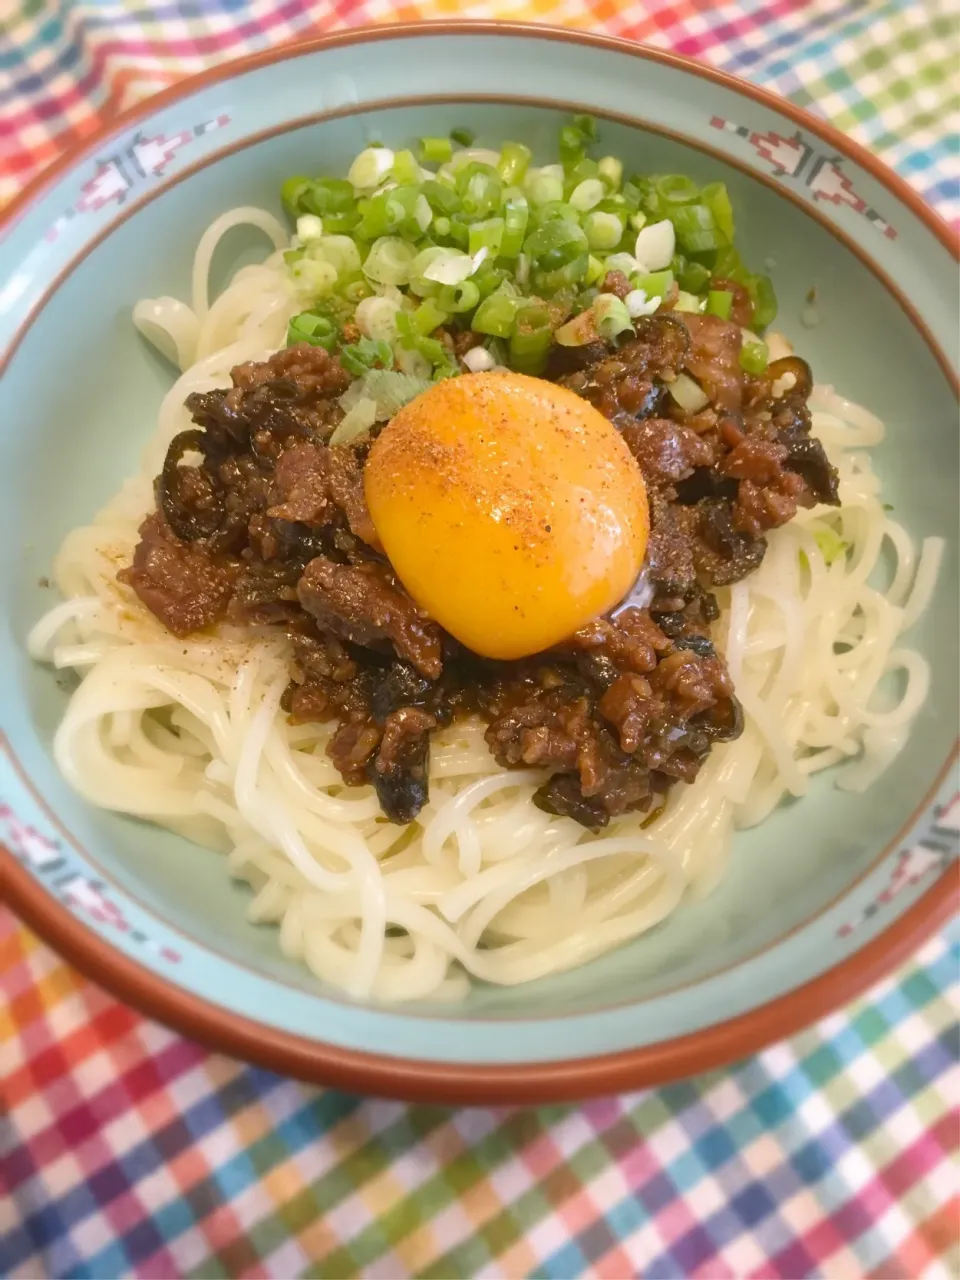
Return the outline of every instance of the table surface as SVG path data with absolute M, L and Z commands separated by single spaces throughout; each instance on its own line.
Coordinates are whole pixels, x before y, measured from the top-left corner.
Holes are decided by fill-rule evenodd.
M 791 1040 L 731 1068 L 666 1088 L 573 1107 L 492 1110 L 407 1106 L 311 1088 L 207 1052 L 133 1012 L 79 976 L 0 907 L 0 1243 L 0 1276 L 403 1276 L 792 1277 L 952 1277 L 960 1273 L 958 1172 L 960 929 L 949 929 L 865 999 Z M 456 0 L 326 0 L 143 0 L 21 0 L 0 24 L 0 201 L 119 108 L 207 64 L 314 32 L 376 22 L 454 16 L 536 20 L 600 30 L 675 49 L 766 85 L 821 114 L 883 156 L 953 223 L 960 221 L 957 0 L 773 0 L 769 2 L 524 0 L 457 5 Z

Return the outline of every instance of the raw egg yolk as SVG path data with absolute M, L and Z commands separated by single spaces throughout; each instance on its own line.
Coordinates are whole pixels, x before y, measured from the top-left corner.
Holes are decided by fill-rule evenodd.
M 515 659 L 542 651 L 562 641 L 620 601 L 636 580 L 645 554 L 649 525 L 646 494 L 639 467 L 615 427 L 582 397 L 543 380 L 518 374 L 490 372 L 445 379 L 400 409 L 373 444 L 364 472 L 366 498 L 379 538 L 401 582 L 422 610 L 473 652 L 489 658 Z

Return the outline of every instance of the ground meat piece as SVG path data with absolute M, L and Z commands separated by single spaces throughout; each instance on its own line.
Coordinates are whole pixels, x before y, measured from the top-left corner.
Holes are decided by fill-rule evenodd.
M 327 397 L 341 395 L 351 383 L 351 376 L 341 365 L 337 357 L 321 347 L 302 342 L 281 350 L 264 362 L 251 362 L 234 367 L 231 375 L 234 386 L 242 391 L 248 391 L 279 378 L 286 380 L 298 391 Z
M 229 621 L 239 624 L 260 625 L 289 622 L 301 614 L 296 586 L 299 575 L 299 566 L 279 562 L 277 563 L 244 566 L 238 575 L 232 592 L 227 613 Z
M 302 607 L 315 618 L 321 627 L 352 643 L 382 649 L 387 643 L 425 675 L 435 680 L 442 670 L 442 635 L 436 624 L 423 618 L 414 602 L 396 582 L 386 565 L 374 562 L 353 566 L 339 565 L 320 555 L 309 562 L 298 584 L 298 595 Z
M 728 292 L 733 295 L 731 310 L 728 318 L 730 322 L 742 328 L 751 329 L 753 324 L 754 312 L 753 303 L 748 290 L 744 285 L 726 278 L 715 278 L 711 281 L 710 290 Z
M 669 650 L 670 642 L 646 611 L 631 606 L 620 610 L 613 619 L 598 619 L 579 630 L 567 643 L 570 647 L 608 658 L 620 669 L 642 674 L 653 670 L 657 661 L 657 653 Z
M 622 435 L 639 464 L 646 483 L 668 486 L 690 475 L 696 467 L 709 467 L 713 461 L 713 450 L 697 433 L 684 426 L 663 418 L 648 418 L 640 422 L 622 427 Z
M 494 719 L 486 731 L 486 740 L 498 763 L 504 766 L 550 767 L 568 771 L 577 767 L 581 739 L 588 722 L 590 703 L 583 697 L 568 704 L 561 699 L 541 698 L 533 691 L 529 701 L 510 709 Z
M 600 292 L 614 295 L 623 301 L 634 288 L 627 277 L 622 271 L 610 271 L 606 275 L 600 288 Z
M 356 718 L 341 722 L 328 743 L 327 754 L 348 783 L 352 785 L 360 785 L 369 780 L 367 768 L 380 742 L 381 732 L 378 726 L 368 719 Z
M 635 752 L 645 733 L 651 717 L 658 709 L 651 699 L 651 685 L 643 676 L 624 674 L 619 677 L 603 695 L 598 704 L 598 712 L 617 728 L 622 750 L 628 753 Z
M 699 383 L 714 405 L 723 409 L 733 410 L 741 408 L 744 377 L 739 361 L 743 337 L 738 326 L 715 316 L 683 313 L 681 318 L 690 338 L 690 347 L 685 359 L 685 368 Z
M 353 533 L 378 550 L 380 545 L 365 500 L 360 465 L 354 450 L 309 443 L 291 446 L 280 456 L 273 480 L 282 502 L 269 508 L 266 514 L 275 519 L 321 527 L 338 518 L 341 512 L 345 516 Z
M 721 462 L 719 469 L 723 474 L 737 479 L 753 481 L 761 485 L 769 484 L 778 480 L 783 472 L 783 464 L 788 452 L 785 446 L 762 438 L 743 438 Z
M 733 526 L 738 531 L 754 538 L 758 537 L 764 532 L 788 522 L 795 515 L 804 487 L 803 478 L 793 472 L 781 472 L 775 483 L 763 486 L 748 480 L 741 481 L 736 502 L 732 513 Z
M 294 678 L 301 682 L 321 678 L 340 683 L 351 681 L 358 673 L 359 665 L 337 637 L 326 632 L 316 636 L 304 636 L 293 633 L 294 659 L 290 670 Z
M 212 554 L 202 542 L 183 542 L 174 535 L 158 512 L 146 517 L 139 530 L 140 540 L 135 550 L 132 565 L 118 573 L 119 580 L 132 588 L 145 606 L 175 635 L 183 636 L 222 621 L 226 614 L 238 568 L 237 562 Z
M 699 519 L 696 511 L 667 501 L 652 489 L 648 495 L 651 513 L 651 529 L 647 551 L 647 563 L 649 576 L 660 591 L 684 596 L 693 588 L 696 578 L 696 568 L 694 558 L 695 540 L 699 532 Z
M 733 694 L 733 684 L 725 665 L 717 656 L 703 657 L 689 650 L 677 650 L 662 660 L 650 678 L 652 691 L 659 694 L 668 693 L 672 695 L 671 715 L 677 720 L 686 720 L 709 708 L 722 699 L 730 698 Z

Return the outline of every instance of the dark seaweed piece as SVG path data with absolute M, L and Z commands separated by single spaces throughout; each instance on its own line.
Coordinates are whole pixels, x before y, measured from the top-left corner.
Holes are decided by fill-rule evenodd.
M 709 637 L 695 634 L 674 637 L 675 648 L 692 651 L 703 657 L 712 656 L 715 652 L 714 645 Z
M 221 526 L 225 512 L 223 500 L 208 472 L 192 467 L 195 482 L 203 485 L 205 507 L 185 503 L 181 495 L 182 476 L 179 462 L 188 453 L 194 451 L 205 453 L 205 431 L 189 430 L 180 433 L 171 441 L 157 484 L 157 496 L 167 522 L 175 534 L 183 541 L 192 541 L 213 535 Z
M 688 478 L 678 481 L 675 487 L 678 502 L 683 505 L 693 505 L 704 499 L 724 499 L 732 501 L 737 497 L 738 483 L 735 479 L 719 476 L 709 467 L 697 467 Z
M 813 376 L 808 362 L 795 355 L 791 355 L 770 363 L 761 377 L 772 395 L 773 385 L 785 375 L 792 374 L 795 380 L 793 385 L 784 394 L 802 397 L 805 401 L 809 396 L 813 387 Z
M 818 502 L 833 505 L 839 505 L 838 482 L 838 472 L 831 464 L 819 439 L 807 436 L 789 441 L 789 451 L 784 463 L 786 467 L 801 475 L 807 486 Z
M 596 831 L 609 824 L 609 815 L 599 800 L 589 799 L 583 796 L 579 779 L 574 773 L 556 774 L 534 793 L 533 802 L 538 808 L 553 815 L 569 817 L 588 829 Z
M 719 703 L 708 711 L 690 720 L 690 726 L 704 734 L 710 743 L 733 741 L 743 733 L 744 719 L 742 705 L 735 696 L 731 696 L 725 703 Z
M 673 611 L 664 613 L 655 613 L 654 617 L 657 624 L 667 637 L 674 640 L 681 636 L 687 624 L 687 619 L 684 611 Z
M 406 706 L 425 706 L 436 684 L 420 674 L 412 665 L 396 661 L 390 666 L 385 668 L 374 686 L 370 700 L 372 713 L 376 721 L 382 726 L 390 714 Z
M 621 673 L 615 662 L 606 655 L 588 652 L 578 654 L 576 659 L 578 671 L 588 680 L 604 690 L 614 683 Z
M 714 585 L 722 586 L 741 579 L 761 563 L 766 552 L 767 542 L 764 537 L 752 538 L 738 532 L 733 525 L 731 509 L 727 503 L 720 501 L 704 501 L 700 509 L 701 517 L 700 529 L 702 537 L 708 548 L 714 552 L 718 562 L 711 566 L 711 578 Z
M 404 825 L 415 819 L 428 799 L 428 778 L 429 734 L 425 733 L 407 741 L 404 745 L 402 760 L 394 763 L 385 771 L 378 770 L 379 751 L 366 765 L 366 776 L 375 788 L 384 814 L 391 822 Z

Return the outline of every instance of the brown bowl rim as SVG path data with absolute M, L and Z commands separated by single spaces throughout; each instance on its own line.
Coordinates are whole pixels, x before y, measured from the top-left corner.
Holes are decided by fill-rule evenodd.
M 853 999 L 907 958 L 958 908 L 957 877 L 949 866 L 926 892 L 882 932 L 841 963 L 803 985 L 745 1013 L 690 1034 L 635 1049 L 593 1057 L 503 1065 L 452 1063 L 385 1056 L 348 1049 L 263 1025 L 189 993 L 116 950 L 48 894 L 46 888 L 0 846 L 0 898 L 30 928 L 84 975 L 134 1008 L 211 1049 L 313 1083 L 412 1101 L 454 1104 L 527 1104 L 569 1101 L 662 1084 L 727 1065 L 801 1029 Z M 431 35 L 487 35 L 549 39 L 615 51 L 694 74 L 781 113 L 866 170 L 925 225 L 956 258 L 960 255 L 953 231 L 908 183 L 867 150 L 829 124 L 771 92 L 686 57 L 619 38 L 540 24 L 479 21 L 431 21 L 366 27 L 291 42 L 242 57 L 184 79 L 111 118 L 35 178 L 3 213 L 0 227 L 6 233 L 35 199 L 71 168 L 100 149 L 109 138 L 199 89 L 272 63 L 334 47 Z

